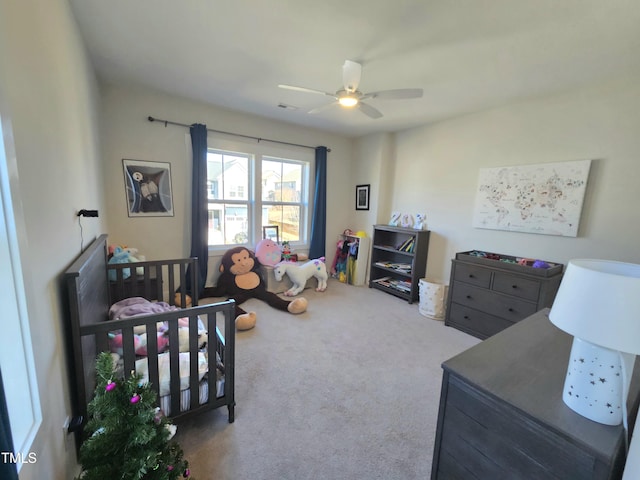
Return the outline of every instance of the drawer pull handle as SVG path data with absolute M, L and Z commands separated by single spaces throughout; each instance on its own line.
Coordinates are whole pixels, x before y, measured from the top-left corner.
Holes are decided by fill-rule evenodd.
M 467 319 L 468 321 L 469 317 L 468 315 L 464 315 L 463 317 L 466 321 Z
M 468 277 L 470 278 L 474 278 L 474 275 L 473 274 L 469 274 Z
M 509 313 L 510 312 L 514 312 L 514 309 L 512 308 L 508 308 Z
M 513 289 L 515 289 L 519 287 L 515 284 L 513 285 L 512 286 Z
M 471 299 L 472 298 L 471 295 L 466 295 L 467 300 L 468 299 Z

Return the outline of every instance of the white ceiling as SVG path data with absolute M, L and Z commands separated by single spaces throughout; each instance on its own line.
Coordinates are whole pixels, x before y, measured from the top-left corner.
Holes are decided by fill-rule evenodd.
M 385 131 L 395 131 L 539 95 L 546 95 L 617 77 L 640 74 L 640 2 L 633 0 L 304 0 L 69 0 L 99 77 L 112 83 L 141 85 L 215 105 L 352 136 Z M 333 100 L 329 97 L 281 89 L 277 84 L 290 84 L 331 92 L 341 89 L 342 65 L 348 59 L 363 63 L 361 90 L 365 92 L 402 88 L 424 88 L 424 98 L 408 100 L 371 99 L 367 102 L 384 113 L 384 118 L 373 120 L 359 111 L 335 107 L 313 115 L 306 112 Z M 279 103 L 300 107 L 296 111 L 278 108 Z M 201 119 L 168 119 L 191 124 Z

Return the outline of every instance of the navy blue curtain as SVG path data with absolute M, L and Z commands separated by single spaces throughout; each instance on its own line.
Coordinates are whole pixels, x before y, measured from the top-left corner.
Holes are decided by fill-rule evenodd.
M 188 294 L 192 295 L 196 292 L 200 293 L 205 285 L 207 274 L 208 250 L 208 214 L 207 191 L 207 129 L 205 124 L 193 124 L 190 128 L 193 155 L 192 170 L 192 205 L 191 228 L 191 247 L 190 256 L 198 258 L 198 285 L 192 287 L 188 275 L 186 289 Z
M 316 148 L 315 153 L 315 191 L 313 207 L 313 213 L 311 229 L 311 237 L 309 254 L 309 258 L 313 259 L 325 256 L 326 244 L 326 180 L 327 158 L 327 147 L 321 146 Z
M 1 372 L 0 373 L 0 452 L 14 452 L 9 420 L 8 410 L 7 408 Z M 4 462 L 4 458 L 0 458 L 0 478 L 8 480 L 18 480 L 16 465 L 8 461 Z

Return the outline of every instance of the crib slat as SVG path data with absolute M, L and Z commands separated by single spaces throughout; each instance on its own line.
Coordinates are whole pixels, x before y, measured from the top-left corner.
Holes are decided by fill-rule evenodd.
M 198 317 L 195 315 L 189 315 L 189 366 L 190 373 L 189 377 L 190 399 L 190 408 L 193 409 L 199 405 L 199 355 L 198 346 L 199 340 L 197 332 L 198 332 Z
M 220 332 L 216 324 L 216 313 L 207 316 L 207 330 L 209 333 L 209 341 L 207 344 L 207 357 L 209 360 L 209 376 L 207 377 L 207 381 L 209 389 L 209 401 L 218 400 L 218 359 L 216 353 L 220 353 Z M 224 357 L 220 354 L 220 359 L 224 364 Z
M 178 325 L 177 318 L 169 321 L 169 349 L 170 367 L 170 395 L 171 415 L 175 416 L 180 413 L 180 384 L 179 361 L 179 346 Z
M 135 369 L 135 351 L 133 331 L 133 326 L 122 327 L 122 340 L 123 356 L 124 372 L 127 377 L 130 375 L 131 371 Z
M 155 266 L 156 281 L 156 297 L 154 298 L 160 299 L 164 298 L 162 289 L 163 287 L 163 268 L 161 264 L 159 264 Z
M 148 322 L 146 326 L 147 340 L 147 359 L 146 357 L 149 380 L 152 388 L 156 393 L 159 403 L 159 377 L 158 358 L 157 335 L 157 326 L 152 322 Z

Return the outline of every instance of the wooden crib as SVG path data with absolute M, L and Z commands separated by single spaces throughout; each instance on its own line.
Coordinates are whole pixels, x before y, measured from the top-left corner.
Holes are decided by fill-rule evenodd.
M 234 301 L 226 301 L 199 307 L 197 295 L 192 299 L 192 306 L 188 308 L 177 308 L 174 300 L 176 291 L 185 298 L 188 274 L 192 285 L 196 284 L 197 264 L 194 258 L 121 264 L 107 264 L 107 235 L 101 235 L 83 252 L 63 275 L 68 295 L 68 343 L 71 351 L 69 356 L 73 374 L 71 380 L 74 415 L 78 422 L 87 420 L 87 405 L 94 396 L 95 382 L 95 363 L 98 352 L 113 351 L 113 339 L 118 335 L 121 345 L 114 357 L 120 372 L 125 375 L 142 370 L 158 396 L 158 404 L 167 416 L 175 421 L 219 406 L 227 406 L 229 423 L 234 421 L 234 367 L 235 345 Z M 150 301 L 150 308 L 160 312 L 110 320 L 109 315 L 112 304 L 127 298 L 133 303 Z M 166 350 L 155 341 L 147 341 L 145 357 L 135 353 L 139 332 L 146 332 L 146 338 L 156 340 L 160 327 L 168 340 Z M 205 346 L 201 345 L 203 327 L 208 338 Z

